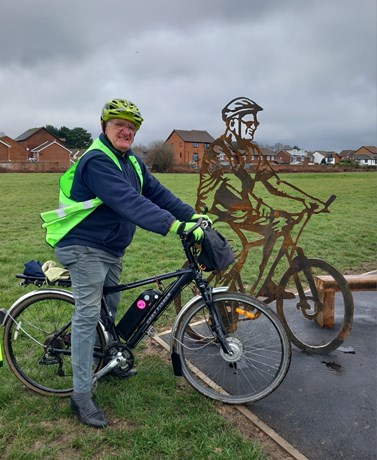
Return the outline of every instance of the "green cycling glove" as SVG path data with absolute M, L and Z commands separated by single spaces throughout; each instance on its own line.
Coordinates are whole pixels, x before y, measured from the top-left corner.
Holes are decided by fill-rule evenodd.
M 206 221 L 211 225 L 212 225 L 212 221 L 208 215 L 204 214 L 195 214 L 191 217 L 190 221 L 196 221 L 200 218 L 201 218 Z
M 170 228 L 170 231 L 177 234 L 181 236 L 183 232 L 185 232 L 189 231 L 192 227 L 196 225 L 196 222 L 182 222 L 178 220 L 174 221 Z M 203 239 L 204 235 L 204 231 L 200 226 L 193 231 L 191 235 L 193 238 L 195 242 L 199 242 Z

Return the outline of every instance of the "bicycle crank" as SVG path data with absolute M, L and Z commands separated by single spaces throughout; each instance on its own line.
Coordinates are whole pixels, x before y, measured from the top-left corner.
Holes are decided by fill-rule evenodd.
M 107 374 L 111 372 L 116 374 L 120 376 L 127 374 L 129 370 L 133 367 L 134 362 L 134 358 L 131 351 L 125 346 L 118 344 L 113 344 L 108 346 L 105 352 L 105 361 L 106 365 L 96 373 L 93 376 L 93 385 L 102 377 Z

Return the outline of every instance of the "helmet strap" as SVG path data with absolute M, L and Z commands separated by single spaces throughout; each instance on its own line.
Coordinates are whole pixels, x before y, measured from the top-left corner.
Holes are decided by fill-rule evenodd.
M 101 123 L 102 131 L 105 135 L 106 122 L 105 121 L 101 119 Z

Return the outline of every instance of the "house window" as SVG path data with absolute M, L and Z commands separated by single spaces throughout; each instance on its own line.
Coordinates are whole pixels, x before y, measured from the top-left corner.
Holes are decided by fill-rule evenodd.
M 194 162 L 198 162 L 199 160 L 199 154 L 195 152 L 194 154 L 193 152 L 193 160 Z
M 193 144 L 194 147 L 198 148 L 199 147 L 199 143 L 195 142 Z

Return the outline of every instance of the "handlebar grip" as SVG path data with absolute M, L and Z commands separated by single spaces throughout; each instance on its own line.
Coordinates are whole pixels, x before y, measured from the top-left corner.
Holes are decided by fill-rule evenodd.
M 331 195 L 328 200 L 327 200 L 325 204 L 325 208 L 328 208 L 332 202 L 336 199 L 336 195 Z
M 183 231 L 183 235 L 187 237 L 188 236 L 196 229 L 200 227 L 204 219 L 203 218 L 199 218 L 195 225 L 194 225 L 188 230 L 184 232 Z

